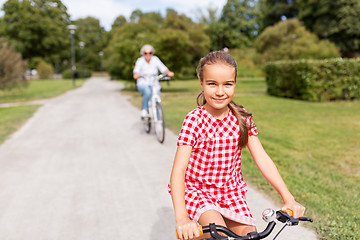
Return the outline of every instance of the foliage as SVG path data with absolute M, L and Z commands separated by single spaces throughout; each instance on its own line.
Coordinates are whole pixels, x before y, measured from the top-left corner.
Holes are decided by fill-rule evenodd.
M 77 78 L 87 78 L 91 77 L 92 73 L 92 71 L 86 68 L 83 69 L 78 67 L 76 72 Z M 61 74 L 63 79 L 72 79 L 73 77 L 73 72 L 71 68 L 67 68 L 69 69 L 65 69 Z
M 259 6 L 261 14 L 261 19 L 259 19 L 259 22 L 261 22 L 261 32 L 268 27 L 274 25 L 282 20 L 287 19 L 291 19 L 296 17 L 298 13 L 298 9 L 296 5 L 297 1 L 282 0 L 262 0 L 259 2 Z
M 334 1 L 322 0 L 315 1 L 309 0 L 296 1 L 299 11 L 298 15 L 299 19 L 303 22 L 307 29 L 316 34 L 320 39 L 328 39 L 336 44 L 344 55 L 353 57 L 356 54 L 360 55 L 360 27 L 359 23 L 360 9 L 360 0 L 332 0 Z
M 253 48 L 245 48 L 243 49 L 230 49 L 228 53 L 236 60 L 238 68 L 237 71 L 238 77 L 258 77 L 262 76 L 262 71 L 260 67 L 258 67 L 257 62 L 258 54 L 257 54 L 255 49 Z
M 224 47 L 233 48 L 239 48 L 250 47 L 257 34 L 259 26 L 257 20 L 260 13 L 257 4 L 257 0 L 228 0 L 223 8 L 221 17 L 220 22 L 225 24 L 222 34 L 222 43 Z
M 5 36 L 15 44 L 16 48 L 22 55 L 26 59 L 30 60 L 29 64 L 31 69 L 37 67 L 32 63 L 31 59 L 35 57 L 41 57 L 47 62 L 51 63 L 58 66 L 71 54 L 67 49 L 70 49 L 70 44 L 68 34 L 67 26 L 69 22 L 69 16 L 66 7 L 62 4 L 61 0 L 9 0 L 4 3 L 2 10 L 5 12 L 3 19 L 5 24 L 4 29 Z
M 39 63 L 36 68 L 40 79 L 45 79 L 52 78 L 54 74 L 54 67 L 50 64 L 43 61 Z
M 343 56 L 350 57 L 356 57 L 360 55 L 360 25 L 357 23 L 360 15 L 360 0 L 316 0 L 318 1 L 310 0 L 293 1 L 283 0 L 260 0 L 260 6 L 262 19 L 260 21 L 262 26 L 261 31 L 270 26 L 275 24 L 283 19 L 296 18 L 303 22 L 306 28 L 310 31 L 315 34 L 321 39 L 326 39 L 336 44 L 336 46 L 340 49 Z
M 16 52 L 15 48 L 11 46 L 0 37 L 0 89 L 11 89 L 26 86 L 27 82 L 25 78 L 26 66 L 26 62 L 22 58 L 20 53 Z
M 122 27 L 127 21 L 125 17 L 121 15 L 117 17 L 113 23 L 112 26 L 111 30 L 113 30 L 119 27 Z
M 275 96 L 287 97 L 312 101 L 346 100 L 359 99 L 360 97 L 360 59 L 346 59 L 336 58 L 338 59 L 314 60 L 283 61 L 268 63 L 265 68 L 266 74 L 266 79 L 268 87 L 268 93 Z
M 98 19 L 91 17 L 86 17 L 88 18 L 79 19 L 73 22 L 77 27 L 75 33 L 75 37 L 77 40 L 77 42 L 83 42 L 85 47 L 81 48 L 79 44 L 76 45 L 76 54 L 77 52 L 76 60 L 83 62 L 85 68 L 90 69 L 94 71 L 101 71 L 101 58 L 98 53 L 102 51 L 107 46 L 108 42 L 108 34 L 103 27 L 101 27 Z
M 195 72 L 194 64 L 209 50 L 209 39 L 202 25 L 195 23 L 189 18 L 184 15 L 179 15 L 175 10 L 168 10 L 166 17 L 162 19 L 160 14 L 154 13 L 142 13 L 139 9 L 132 13 L 131 22 L 127 22 L 121 27 L 116 28 L 107 48 L 105 49 L 104 66 L 113 78 L 132 79 L 132 73 L 136 59 L 140 56 L 139 52 L 141 47 L 145 44 L 149 44 L 153 45 L 156 51 L 155 55 L 159 57 L 170 70 L 175 71 L 177 78 L 190 77 L 194 76 Z
M 202 9 L 199 9 L 200 18 L 199 19 L 200 23 L 202 23 L 205 27 L 205 31 L 208 36 L 209 36 L 210 40 L 210 49 L 211 51 L 215 50 L 219 50 L 224 48 L 224 35 L 227 31 L 226 29 L 227 25 L 224 21 L 220 21 L 220 16 L 218 13 L 218 9 L 214 8 L 208 7 L 205 13 L 203 13 Z
M 290 20 L 282 21 L 274 26 L 269 27 L 259 35 L 254 44 L 256 49 L 262 56 L 264 61 L 268 61 L 292 59 L 321 59 L 341 56 L 334 44 L 326 40 L 321 41 L 313 34 L 306 30 L 302 23 L 295 19 Z

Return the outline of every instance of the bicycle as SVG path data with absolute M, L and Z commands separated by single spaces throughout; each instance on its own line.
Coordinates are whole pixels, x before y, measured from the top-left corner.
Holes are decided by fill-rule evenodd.
M 154 124 L 155 136 L 156 134 L 157 140 L 161 143 L 163 143 L 165 139 L 165 122 L 164 115 L 161 103 L 161 98 L 158 94 L 156 89 L 155 84 L 157 81 L 166 80 L 170 80 L 170 76 L 169 78 L 166 74 L 161 74 L 157 76 L 148 77 L 151 81 L 152 93 L 152 95 L 149 101 L 149 116 L 147 117 L 142 118 L 144 127 L 146 133 L 150 133 L 151 129 L 152 123 Z
M 306 221 L 313 222 L 313 220 L 309 218 L 305 217 L 296 218 L 292 217 L 292 210 L 280 210 L 275 212 L 273 209 L 267 209 L 262 213 L 262 217 L 265 222 L 269 222 L 266 228 L 263 232 L 252 232 L 247 234 L 247 236 L 240 236 L 236 234 L 229 229 L 223 226 L 213 224 L 213 223 L 206 226 L 198 226 L 201 236 L 205 233 L 210 233 L 211 237 L 209 238 L 205 238 L 202 240 L 256 240 L 263 239 L 270 235 L 274 228 L 276 224 L 274 220 L 277 219 L 277 221 L 284 223 L 284 225 L 279 231 L 273 239 L 274 240 L 278 237 L 282 230 L 287 226 L 294 226 L 298 225 L 300 221 Z M 226 235 L 220 235 L 218 232 L 224 233 Z M 179 238 L 177 233 L 176 232 L 177 238 Z

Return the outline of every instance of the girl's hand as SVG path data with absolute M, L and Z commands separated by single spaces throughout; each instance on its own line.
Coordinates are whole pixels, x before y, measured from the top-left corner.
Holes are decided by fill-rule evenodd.
M 286 203 L 285 204 L 282 208 L 282 210 L 291 209 L 293 212 L 293 216 L 294 218 L 298 218 L 304 216 L 305 211 L 305 207 L 300 204 L 294 200 L 292 202 Z
M 185 240 L 192 239 L 200 236 L 200 233 L 197 226 L 197 223 L 193 221 L 188 218 L 185 218 L 178 221 L 177 220 L 176 226 L 176 230 L 178 235 L 180 239 Z

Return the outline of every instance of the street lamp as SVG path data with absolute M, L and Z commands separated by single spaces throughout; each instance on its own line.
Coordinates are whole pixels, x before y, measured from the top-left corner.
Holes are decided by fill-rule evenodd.
M 75 86 L 76 85 L 75 80 L 76 65 L 75 64 L 75 54 L 74 37 L 75 31 L 77 27 L 76 25 L 68 25 L 68 29 L 70 30 L 71 44 L 72 61 L 71 62 L 72 68 L 72 72 L 73 86 Z
M 100 69 L 102 73 L 103 70 L 102 60 L 103 58 L 104 52 L 102 51 L 99 52 L 100 60 L 101 68 Z
M 81 64 L 82 70 L 81 77 L 84 78 L 84 51 L 83 51 L 85 44 L 85 42 L 81 42 L 83 41 L 79 42 L 79 45 L 81 49 Z

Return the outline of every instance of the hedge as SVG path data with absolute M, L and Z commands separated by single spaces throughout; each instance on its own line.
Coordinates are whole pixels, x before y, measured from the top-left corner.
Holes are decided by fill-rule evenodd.
M 335 59 L 315 60 L 306 60 L 282 61 L 270 62 L 266 64 L 265 69 L 268 94 L 276 96 L 292 98 L 310 101 L 350 100 L 360 98 L 360 59 L 351 59 L 333 58 Z

